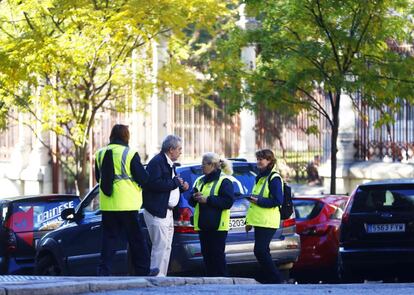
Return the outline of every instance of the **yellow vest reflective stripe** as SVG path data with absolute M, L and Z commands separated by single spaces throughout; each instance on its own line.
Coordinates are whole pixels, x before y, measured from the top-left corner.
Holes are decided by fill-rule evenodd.
M 265 208 L 259 206 L 253 203 L 251 203 L 247 213 L 246 220 L 246 224 L 254 226 L 269 228 L 280 228 L 280 212 L 279 207 Z M 270 197 L 269 185 L 267 184 L 276 177 L 280 177 L 282 184 L 282 190 L 283 188 L 283 181 L 279 174 L 273 171 L 272 171 L 270 175 L 270 180 L 268 175 L 260 178 L 258 182 L 253 186 L 252 194 L 266 198 Z
M 107 150 L 112 150 L 115 176 L 113 184 L 113 191 L 111 196 L 106 195 L 99 189 L 100 203 L 100 209 L 104 211 L 128 211 L 139 210 L 142 205 L 142 188 L 133 180 L 130 168 L 131 161 L 136 152 L 125 146 L 115 144 L 111 144 L 97 151 L 95 155 L 97 160 L 98 168 L 101 169 L 104 156 Z
M 219 197 L 218 194 L 219 190 L 224 179 L 230 179 L 224 175 L 221 175 L 218 180 L 207 183 L 203 185 L 203 177 L 198 178 L 196 181 L 195 186 L 204 196 L 213 197 Z M 219 226 L 217 230 L 220 231 L 229 231 L 230 213 L 230 209 L 226 209 L 222 211 Z M 197 203 L 195 207 L 194 216 L 194 228 L 197 232 L 200 230 L 199 225 L 199 204 Z

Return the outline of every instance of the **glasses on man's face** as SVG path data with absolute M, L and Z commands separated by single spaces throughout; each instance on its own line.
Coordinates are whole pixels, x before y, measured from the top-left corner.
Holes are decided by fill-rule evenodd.
M 211 165 L 211 163 L 202 163 L 201 166 L 207 166 Z

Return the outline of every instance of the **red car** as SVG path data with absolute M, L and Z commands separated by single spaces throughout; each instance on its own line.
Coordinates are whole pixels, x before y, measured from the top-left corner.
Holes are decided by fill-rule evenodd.
M 343 211 L 349 197 L 344 195 L 319 195 L 315 196 L 295 196 L 293 200 L 296 216 L 296 227 L 301 239 L 301 252 L 298 260 L 293 267 L 293 272 L 298 280 L 309 281 L 331 280 L 336 278 L 336 266 L 339 243 L 339 230 Z

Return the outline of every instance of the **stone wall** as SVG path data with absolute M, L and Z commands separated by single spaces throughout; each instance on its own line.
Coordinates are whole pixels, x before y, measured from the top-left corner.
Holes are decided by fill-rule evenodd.
M 410 163 L 406 163 L 374 161 L 365 161 L 361 162 L 356 162 L 345 165 L 340 165 L 337 171 L 337 193 L 346 193 L 350 194 L 359 184 L 375 180 L 390 179 L 414 178 L 414 164 Z M 320 174 L 324 179 L 324 192 L 329 193 L 330 173 L 330 164 L 326 162 L 320 169 Z

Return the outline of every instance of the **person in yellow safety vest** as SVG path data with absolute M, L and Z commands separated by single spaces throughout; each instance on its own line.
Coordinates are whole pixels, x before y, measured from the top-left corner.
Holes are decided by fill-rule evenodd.
M 100 209 L 102 213 L 102 246 L 101 250 L 100 263 L 97 270 L 98 275 L 105 276 L 111 275 L 112 265 L 118 241 L 124 231 L 127 237 L 135 275 L 151 275 L 150 270 L 150 255 L 147 241 L 138 218 L 138 211 L 141 207 L 142 203 L 142 198 L 141 187 L 147 183 L 148 179 L 148 175 L 140 160 L 138 153 L 132 149 L 128 147 L 129 139 L 129 131 L 127 125 L 115 124 L 111 131 L 109 145 L 98 150 L 95 155 L 95 171 L 96 179 L 99 184 L 99 189 Z
M 254 226 L 254 234 L 255 238 L 254 253 L 260 267 L 260 271 L 256 276 L 256 280 L 262 283 L 282 283 L 280 272 L 273 262 L 270 252 L 269 245 L 276 231 L 280 226 L 280 213 L 279 206 L 281 206 L 283 201 L 283 194 L 282 190 L 283 186 L 282 179 L 275 169 L 276 158 L 270 149 L 263 149 L 256 152 L 257 166 L 259 173 L 256 178 L 256 181 L 252 191 L 252 195 L 248 198 L 250 205 L 246 218 L 246 230 L 249 231 Z
M 204 175 L 197 179 L 194 185 L 192 196 L 188 203 L 195 208 L 194 215 L 194 228 L 199 234 L 200 243 L 207 276 L 227 276 L 227 270 L 225 254 L 225 244 L 229 228 L 230 216 L 230 210 L 234 201 L 234 189 L 232 181 L 226 175 L 232 175 L 232 167 L 229 161 L 220 159 L 219 155 L 210 152 L 203 155 L 202 160 L 202 170 Z

